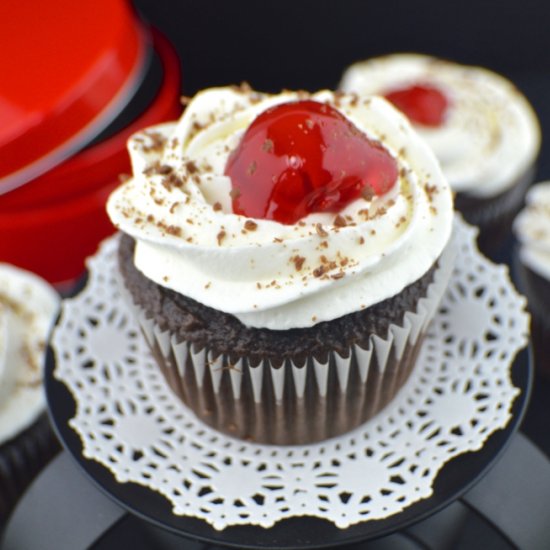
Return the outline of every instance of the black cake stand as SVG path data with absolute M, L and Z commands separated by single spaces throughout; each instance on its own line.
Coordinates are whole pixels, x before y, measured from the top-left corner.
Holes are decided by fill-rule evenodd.
M 361 548 L 371 548 L 370 544 L 395 543 L 396 534 L 406 531 L 412 539 L 428 547 L 439 548 L 442 538 L 449 536 L 449 521 L 455 522 L 463 512 L 456 507 L 459 502 L 479 512 L 516 546 L 526 549 L 546 548 L 545 526 L 550 524 L 550 494 L 550 470 L 547 458 L 517 431 L 528 402 L 532 380 L 531 354 L 527 348 L 517 355 L 512 366 L 512 380 L 521 392 L 514 402 L 511 419 L 506 428 L 493 433 L 480 451 L 465 453 L 446 464 L 436 478 L 432 496 L 411 505 L 401 512 L 384 519 L 366 521 L 342 530 L 320 518 L 304 517 L 282 520 L 269 529 L 255 526 L 237 526 L 218 531 L 202 520 L 174 515 L 169 502 L 159 494 L 133 483 L 119 483 L 107 469 L 97 462 L 83 457 L 81 439 L 68 423 L 75 413 L 75 401 L 65 385 L 54 378 L 54 354 L 49 350 L 46 371 L 46 391 L 52 421 L 65 450 L 43 473 L 20 503 L 6 529 L 3 548 L 47 549 L 108 548 L 100 543 L 126 516 L 165 534 L 162 548 L 206 548 L 200 543 L 243 549 L 283 549 L 336 548 L 361 543 Z M 407 539 L 398 542 L 406 548 Z

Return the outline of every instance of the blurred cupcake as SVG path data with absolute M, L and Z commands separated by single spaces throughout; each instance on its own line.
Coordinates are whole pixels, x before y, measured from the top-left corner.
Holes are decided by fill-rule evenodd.
M 454 259 L 449 244 L 452 224 L 452 194 L 433 154 L 400 113 L 382 98 L 364 99 L 333 92 L 261 94 L 243 87 L 206 90 L 194 97 L 177 123 L 161 125 L 133 136 L 129 144 L 134 176 L 111 195 L 107 206 L 110 217 L 123 234 L 119 251 L 120 272 L 145 336 L 172 390 L 204 421 L 219 430 L 247 440 L 279 444 L 298 444 L 325 439 L 352 429 L 378 412 L 393 398 L 412 370 L 424 333 L 448 281 Z
M 540 148 L 540 129 L 536 115 L 526 98 L 505 78 L 484 68 L 467 66 L 418 54 L 393 54 L 354 64 L 345 71 L 340 86 L 344 92 L 355 92 L 361 95 L 383 95 L 405 114 L 434 151 L 452 188 L 456 192 L 455 207 L 462 212 L 466 220 L 480 227 L 479 245 L 483 252 L 494 255 L 506 237 L 514 217 L 521 207 L 524 195 L 535 174 L 535 164 Z
M 546 377 L 550 377 L 550 225 L 550 182 L 544 182 L 535 185 L 530 189 L 526 197 L 526 205 L 514 222 L 514 232 L 519 242 L 519 247 L 515 266 L 520 285 L 528 300 L 528 306 L 532 316 L 532 325 L 531 330 L 534 349 L 536 366 Z
M 45 412 L 45 399 L 42 383 L 46 341 L 59 306 L 59 297 L 50 285 L 36 275 L 7 264 L 0 264 L 0 523 L 4 520 L 15 502 L 39 470 L 53 455 L 58 447 Z

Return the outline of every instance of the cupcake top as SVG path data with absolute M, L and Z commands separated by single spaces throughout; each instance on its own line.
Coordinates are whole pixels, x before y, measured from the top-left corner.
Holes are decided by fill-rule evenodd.
M 59 297 L 53 288 L 44 280 L 33 274 L 10 265 L 0 263 L 0 444 L 10 439 L 34 422 L 46 405 L 42 385 L 44 356 L 47 337 L 54 321 L 59 305 Z
M 550 281 L 550 182 L 542 182 L 532 186 L 526 196 L 526 206 L 519 214 L 514 223 L 514 232 L 520 244 L 520 258 L 523 264 L 542 277 Z
M 367 95 L 382 94 L 407 115 L 422 136 L 434 151 L 453 190 L 482 198 L 495 196 L 512 186 L 534 163 L 540 147 L 540 130 L 536 116 L 528 101 L 508 80 L 484 68 L 467 66 L 419 54 L 393 54 L 354 64 L 345 71 L 340 85 L 341 89 Z
M 108 212 L 115 226 L 136 239 L 135 266 L 151 280 L 214 308 L 234 315 L 246 325 L 279 330 L 309 326 L 363 309 L 394 295 L 430 270 L 450 238 L 452 222 L 452 200 L 450 190 L 433 154 L 403 116 L 383 99 L 322 91 L 317 93 L 286 92 L 276 95 L 261 94 L 246 87 L 205 90 L 190 102 L 179 122 L 157 126 L 134 135 L 128 143 L 134 176 L 114 191 L 108 202 Z

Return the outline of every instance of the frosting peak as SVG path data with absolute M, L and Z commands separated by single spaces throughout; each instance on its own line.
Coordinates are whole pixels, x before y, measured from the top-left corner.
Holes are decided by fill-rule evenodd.
M 286 92 L 276 95 L 261 94 L 245 89 L 225 88 L 203 91 L 192 100 L 178 123 L 161 125 L 135 135 L 129 143 L 134 177 L 115 191 L 108 201 L 108 212 L 115 225 L 136 239 L 135 264 L 148 278 L 211 307 L 233 314 L 248 326 L 282 329 L 308 326 L 362 309 L 393 295 L 423 275 L 438 258 L 448 240 L 452 223 L 452 202 L 449 188 L 433 155 L 402 115 L 382 98 L 360 99 L 356 96 L 323 91 L 313 94 Z M 225 173 L 228 158 L 238 146 L 247 128 L 262 113 L 273 106 L 304 99 L 325 103 L 341 113 L 373 142 L 380 143 L 398 165 L 397 183 L 383 195 L 364 194 L 337 213 L 325 212 L 310 213 L 292 225 L 234 214 L 231 180 Z
M 534 163 L 540 147 L 540 130 L 536 116 L 528 101 L 510 81 L 491 71 L 480 67 L 466 66 L 420 54 L 392 54 L 357 63 L 349 67 L 344 73 L 340 86 L 342 90 L 367 95 L 378 94 L 390 97 L 396 90 L 413 88 L 418 85 L 435 87 L 447 100 L 443 121 L 433 127 L 417 124 L 416 129 L 434 151 L 453 190 L 479 197 L 491 197 L 503 192 L 515 183 Z

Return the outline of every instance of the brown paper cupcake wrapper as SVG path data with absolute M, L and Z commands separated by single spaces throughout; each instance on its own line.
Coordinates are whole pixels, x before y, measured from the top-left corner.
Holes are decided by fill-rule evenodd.
M 391 324 L 386 337 L 371 335 L 367 349 L 354 344 L 342 356 L 334 350 L 323 363 L 312 356 L 303 364 L 295 364 L 290 358 L 275 366 L 267 359 L 254 366 L 244 357 L 233 362 L 228 355 L 217 355 L 207 347 L 199 349 L 187 341 L 179 341 L 168 331 L 164 331 L 123 291 L 134 312 L 149 345 L 170 387 L 195 414 L 212 427 L 239 438 L 260 443 L 283 444 L 303 444 L 321 440 L 341 434 L 363 423 L 377 413 L 392 399 L 408 377 L 415 363 L 427 326 L 434 315 L 449 280 L 455 255 L 454 245 L 450 244 L 441 257 L 425 296 L 419 300 L 416 311 L 406 311 L 401 324 Z
M 479 198 L 463 193 L 458 193 L 456 197 L 455 204 L 456 209 L 462 211 L 466 221 L 481 226 L 489 225 L 499 221 L 503 216 L 507 216 L 510 212 L 515 211 L 521 207 L 527 189 L 534 180 L 535 172 L 535 167 L 532 166 L 521 176 L 517 180 L 510 188 L 499 194 L 493 197 L 483 198 Z
M 524 203 L 524 198 L 528 188 L 534 180 L 535 172 L 535 167 L 531 166 L 509 189 L 494 197 L 484 198 L 479 198 L 463 193 L 458 193 L 455 199 L 455 209 L 461 212 L 468 223 L 478 226 L 480 230 L 478 242 L 481 251 L 490 256 L 497 252 L 510 232 L 512 222 Z
M 519 246 L 514 250 L 513 261 L 513 265 L 514 273 L 518 282 L 520 290 L 524 293 L 528 301 L 528 308 L 531 314 L 531 338 L 533 346 L 535 365 L 537 372 L 550 380 L 550 316 L 548 315 L 550 298 L 550 282 L 537 274 L 522 263 L 520 257 Z

